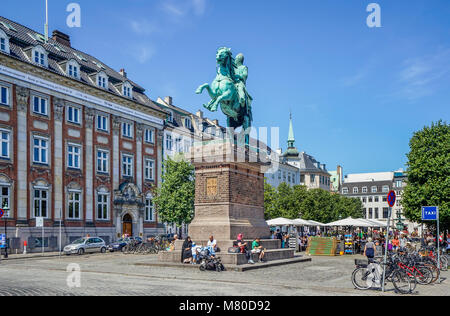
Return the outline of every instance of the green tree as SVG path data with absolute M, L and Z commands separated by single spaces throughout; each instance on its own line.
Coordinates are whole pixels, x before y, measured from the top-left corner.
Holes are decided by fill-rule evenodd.
M 406 218 L 415 222 L 421 222 L 421 206 L 439 206 L 440 216 L 440 226 L 444 229 L 450 229 L 450 212 L 449 208 L 450 194 L 450 125 L 445 122 L 440 121 L 436 123 L 432 123 L 431 127 L 425 127 L 421 130 L 414 133 L 410 141 L 410 151 L 407 155 L 408 160 L 407 165 L 408 180 L 402 198 L 402 204 Z M 434 224 L 434 222 L 425 222 L 428 224 Z
M 279 217 L 281 217 L 281 213 L 277 207 L 277 190 L 271 185 L 265 181 L 264 186 L 264 200 L 265 214 L 265 218 L 266 220 L 273 219 Z
M 176 224 L 178 228 L 184 223 L 188 224 L 193 220 L 194 216 L 195 179 L 194 167 L 180 156 L 178 156 L 173 159 L 169 158 L 163 162 L 162 183 L 161 187 L 157 189 L 156 196 L 154 199 L 158 211 L 159 219 L 163 222 L 171 224 Z

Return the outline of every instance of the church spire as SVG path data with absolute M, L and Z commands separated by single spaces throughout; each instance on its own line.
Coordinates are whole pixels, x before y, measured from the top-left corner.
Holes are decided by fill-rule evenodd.
M 294 148 L 295 146 L 295 140 L 293 126 L 292 117 L 292 113 L 290 113 L 290 124 L 289 128 L 288 143 L 288 148 Z

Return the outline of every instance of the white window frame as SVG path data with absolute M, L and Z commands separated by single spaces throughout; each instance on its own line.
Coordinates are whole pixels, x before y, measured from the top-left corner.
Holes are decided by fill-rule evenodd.
M 67 219 L 72 220 L 79 220 L 81 219 L 82 211 L 82 204 L 83 206 L 82 199 L 82 191 L 78 190 L 68 190 L 68 196 L 67 198 L 68 202 L 67 215 Z M 78 217 L 72 216 L 71 218 L 70 213 L 70 208 L 71 204 L 78 204 Z M 75 195 L 78 195 L 78 201 L 74 199 Z M 75 215 L 75 210 L 74 213 Z M 71 196 L 72 194 L 72 198 Z
M 185 128 L 190 129 L 192 128 L 192 122 L 190 118 L 189 117 L 185 117 L 184 120 Z
M 82 112 L 81 108 L 77 106 L 69 105 L 68 107 L 67 105 L 66 116 L 67 122 L 78 125 L 81 125 L 81 120 Z M 72 119 L 70 119 L 70 112 L 72 112 Z M 77 114 L 76 116 L 76 120 L 75 118 L 75 114 Z
M 109 204 L 110 194 L 105 192 L 97 192 L 96 203 L 96 219 L 102 221 L 108 221 L 110 217 L 110 206 Z M 101 214 L 102 216 L 99 216 L 99 209 L 100 205 L 102 207 Z M 103 208 L 106 207 L 106 219 L 104 216 L 103 217 L 105 209 Z M 100 197 L 102 197 L 102 201 L 98 201 Z M 104 200 L 106 197 L 106 201 Z
M 342 193 L 344 194 L 348 194 L 348 189 L 349 188 L 345 187 L 342 189 Z
M 0 184 L 0 207 L 3 209 L 7 207 L 10 209 L 10 218 L 11 216 L 11 185 L 9 184 L 4 183 Z M 8 191 L 8 193 L 7 195 L 3 195 L 3 190 L 5 187 Z M 5 200 L 7 200 L 7 205 L 5 205 Z M 5 218 L 8 214 L 4 214 Z
M 109 157 L 110 153 L 108 150 L 102 149 L 97 149 L 96 162 L 97 166 L 96 169 L 98 173 L 109 174 Z M 103 156 L 99 157 L 99 153 L 107 154 L 105 159 Z M 103 167 L 105 163 L 106 168 L 106 170 L 103 170 Z
M 10 49 L 9 38 L 6 33 L 2 30 L 0 29 L 0 51 L 1 51 L 5 53 L 10 54 Z M 4 48 L 2 48 L 2 45 L 4 45 Z M 1 43 L 2 41 L 2 39 L 4 43 Z
M 377 193 L 377 186 L 372 186 L 371 189 L 371 193 Z
M 128 97 L 126 98 L 131 98 L 133 97 L 132 86 L 129 82 L 125 82 L 122 86 L 122 92 L 123 96 Z
M 10 106 L 11 102 L 10 97 L 11 96 L 10 92 L 11 87 L 0 83 L 0 105 L 9 106 Z M 3 92 L 4 90 L 6 94 L 6 102 L 3 102 L 2 98 Z
M 152 181 L 154 181 L 155 177 L 155 161 L 154 159 L 146 158 L 144 161 L 144 176 L 145 180 Z
M 34 187 L 32 192 L 33 196 L 33 205 L 32 203 L 33 211 L 33 218 L 40 217 L 49 218 L 49 198 L 50 192 L 49 188 L 38 187 Z M 45 201 L 46 203 L 45 216 L 43 216 L 42 202 Z M 36 201 L 38 201 L 39 205 L 38 214 L 37 212 L 36 205 Z M 42 198 L 42 192 L 46 192 L 46 198 Z M 39 197 L 36 197 L 36 191 L 40 191 Z
M 122 154 L 121 168 L 122 176 L 123 177 L 133 177 L 134 171 L 134 156 L 129 154 Z
M 144 220 L 146 222 L 154 222 L 156 221 L 155 214 L 155 206 L 153 201 L 153 197 L 151 194 L 147 194 L 145 201 L 145 205 Z
M 133 123 L 126 122 L 122 122 L 122 137 L 128 138 L 132 139 L 134 135 L 134 127 Z M 126 131 L 127 133 L 127 134 L 125 133 Z
M 31 56 L 32 62 L 41 66 L 48 67 L 48 54 L 47 52 L 42 46 L 38 45 L 32 49 L 32 54 Z M 36 53 L 38 53 L 39 54 L 38 59 L 38 61 L 36 61 Z
M 166 134 L 166 150 L 168 151 L 172 151 L 173 149 L 173 142 L 172 135 L 168 134 Z
M 71 169 L 75 169 L 79 170 L 81 169 L 82 155 L 82 146 L 78 144 L 71 143 L 67 143 L 67 167 Z M 75 157 L 78 157 L 78 165 L 75 164 L 76 160 Z M 73 148 L 72 153 L 70 150 L 71 146 Z M 77 148 L 78 152 L 74 150 L 76 150 Z
M 39 95 L 32 95 L 32 103 L 31 101 L 32 112 L 39 115 L 45 116 L 49 116 L 49 99 L 50 98 Z M 45 108 L 44 106 L 45 111 L 43 113 L 42 108 L 42 101 L 45 101 Z M 37 99 L 38 101 L 38 108 L 36 112 L 35 104 Z
M 358 187 L 354 187 L 353 190 L 353 194 L 358 194 L 359 190 Z
M 367 193 L 367 187 L 362 187 L 362 193 Z
M 146 128 L 144 134 L 144 141 L 147 143 L 154 144 L 154 142 L 155 130 L 151 128 Z
M 173 111 L 169 110 L 168 109 L 169 114 L 168 112 L 167 120 L 168 122 L 173 123 Z
M 11 157 L 10 148 L 11 150 L 11 131 L 9 130 L 4 129 L 0 129 L 0 158 L 9 160 Z M 3 147 L 5 143 L 6 145 L 6 150 L 7 154 L 5 157 L 3 154 Z M 7 135 L 7 139 L 4 139 L 3 136 L 5 134 Z
M 33 159 L 33 163 L 48 165 L 49 165 L 49 158 L 50 142 L 49 138 L 35 135 L 33 137 L 33 149 L 32 153 Z M 35 151 L 37 145 L 38 150 L 39 154 L 38 160 L 36 160 Z M 42 146 L 42 141 L 46 141 L 46 147 Z M 38 145 L 34 144 L 37 139 L 40 143 Z M 45 152 L 45 160 L 44 162 L 42 158 L 44 157 L 43 152 L 44 150 Z
M 388 193 L 389 191 L 389 186 L 388 185 L 384 185 L 382 188 L 382 192 L 384 193 Z
M 97 86 L 103 89 L 107 89 L 108 87 L 108 76 L 103 72 L 98 72 L 96 80 Z
M 66 71 L 67 75 L 71 77 L 76 79 L 80 79 L 80 65 L 76 60 L 72 59 L 68 61 L 66 67 Z
M 105 115 L 99 114 L 98 114 L 96 118 L 96 127 L 98 131 L 105 132 L 109 132 L 109 117 Z M 101 125 L 105 125 L 106 126 L 101 126 Z M 102 121 L 99 121 L 100 120 Z

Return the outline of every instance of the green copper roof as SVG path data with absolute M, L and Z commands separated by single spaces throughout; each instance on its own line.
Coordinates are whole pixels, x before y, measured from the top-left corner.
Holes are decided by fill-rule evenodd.
M 290 122 L 288 140 L 288 147 L 287 151 L 282 155 L 285 157 L 297 157 L 299 156 L 299 152 L 295 146 L 295 139 L 293 127 L 292 118 L 292 113 L 290 116 Z
M 289 133 L 288 138 L 288 143 L 291 142 L 292 142 L 292 145 L 295 141 L 294 133 L 293 129 L 292 116 L 291 114 L 290 119 Z M 291 147 L 293 146 L 288 146 Z

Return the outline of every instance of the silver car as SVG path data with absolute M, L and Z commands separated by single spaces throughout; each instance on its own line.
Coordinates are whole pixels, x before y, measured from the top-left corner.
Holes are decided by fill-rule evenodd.
M 105 241 L 100 238 L 96 237 L 87 237 L 81 238 L 76 240 L 70 244 L 64 247 L 64 254 L 68 255 L 75 254 L 82 255 L 86 253 L 93 253 L 97 252 L 104 253 L 106 252 L 107 248 Z

